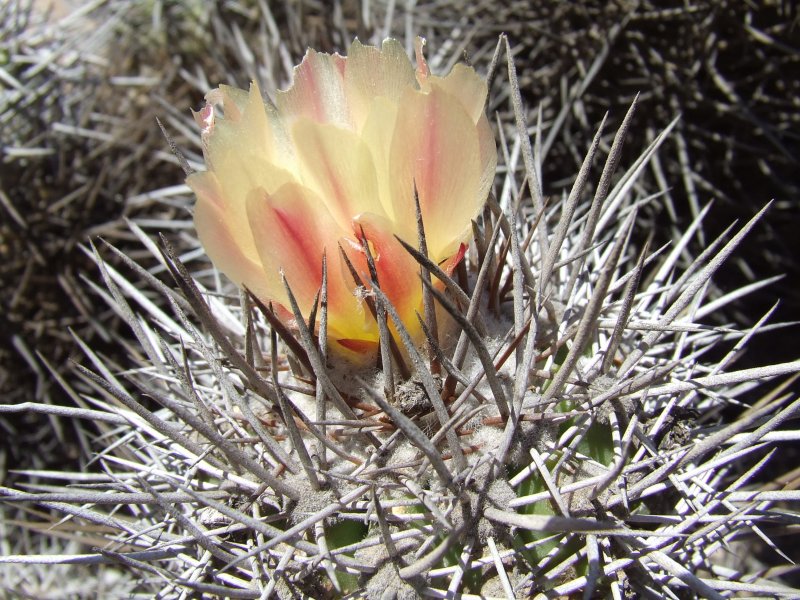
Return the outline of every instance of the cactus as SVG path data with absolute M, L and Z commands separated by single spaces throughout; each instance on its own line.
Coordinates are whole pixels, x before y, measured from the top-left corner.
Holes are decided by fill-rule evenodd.
M 369 300 L 381 330 L 380 362 L 356 367 L 336 360 L 325 339 L 326 287 L 309 324 L 294 306 L 297 329 L 286 327 L 270 306 L 228 284 L 192 251 L 194 242 L 152 238 L 134 222 L 128 228 L 150 257 L 136 261 L 110 243 L 89 247 L 106 289 L 105 300 L 134 333 L 125 362 L 115 363 L 76 335 L 84 359 L 64 385 L 75 407 L 28 403 L 22 409 L 86 420 L 97 427 L 95 473 L 26 474 L 51 481 L 24 489 L 0 488 L 5 505 L 23 505 L 81 551 L 34 555 L 5 551 L 1 563 L 104 565 L 118 586 L 108 595 L 315 598 L 606 596 L 726 597 L 738 593 L 791 597 L 797 592 L 753 561 L 734 560 L 736 544 L 757 538 L 780 554 L 769 533 L 794 521 L 778 502 L 796 502 L 795 482 L 764 486 L 757 479 L 778 445 L 799 438 L 788 422 L 799 408 L 786 382 L 763 392 L 765 382 L 800 371 L 800 361 L 736 370 L 733 364 L 753 336 L 780 329 L 765 315 L 748 328 L 706 325 L 708 317 L 756 286 L 708 298 L 709 283 L 768 208 L 716 238 L 696 257 L 687 250 L 701 234 L 709 208 L 701 209 L 672 245 L 654 249 L 641 238 L 638 215 L 663 198 L 646 180 L 645 171 L 676 124 L 675 120 L 630 162 L 621 158 L 637 102 L 611 134 L 601 122 L 572 183 L 557 197 L 544 197 L 541 118 L 530 135 L 511 45 L 501 36 L 487 75 L 501 84 L 510 107 L 499 118 L 500 163 L 494 189 L 479 219 L 463 266 L 450 277 L 425 256 L 424 222 L 417 247 L 406 247 L 420 266 L 420 285 L 436 310 L 423 315 L 428 344 L 417 348 L 375 280 Z M 451 329 L 431 327 L 437 320 L 452 321 Z

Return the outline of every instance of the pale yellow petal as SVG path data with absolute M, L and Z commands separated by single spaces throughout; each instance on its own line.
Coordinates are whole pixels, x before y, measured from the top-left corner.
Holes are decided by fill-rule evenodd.
M 253 155 L 261 162 L 267 162 L 279 166 L 291 165 L 292 160 L 289 141 L 281 121 L 272 107 L 265 103 L 256 84 L 252 83 L 249 93 L 222 85 L 219 90 L 221 93 L 217 99 L 221 104 L 217 110 L 206 143 L 207 160 L 211 168 L 217 169 L 219 162 L 231 156 L 236 157 Z M 221 107 L 222 115 L 217 114 Z
M 227 218 L 238 235 L 239 243 L 249 255 L 256 256 L 257 254 L 249 228 L 246 205 L 247 198 L 253 189 L 261 188 L 270 193 L 287 183 L 293 181 L 292 175 L 265 162 L 256 154 L 238 147 L 234 138 L 229 140 L 221 136 L 214 139 L 215 145 L 219 150 L 215 155 L 214 172 L 221 190 L 221 202 Z M 223 150 L 229 143 L 232 149 L 227 152 Z
M 480 184 L 478 193 L 478 197 L 486 199 L 491 189 L 496 174 L 497 162 L 497 149 L 494 134 L 488 121 L 486 115 L 482 113 L 477 122 L 476 126 L 478 137 L 480 152 L 480 163 L 481 167 L 480 176 Z
M 481 162 L 481 149 L 476 128 L 471 118 L 458 100 L 438 87 L 432 87 L 429 94 L 408 90 L 400 104 L 390 155 L 393 192 L 399 226 L 404 231 L 415 231 L 414 218 L 413 189 L 416 183 L 431 258 L 441 260 L 456 252 L 460 244 L 468 234 L 471 220 L 478 214 L 485 200 L 485 195 L 481 180 L 484 168 Z M 415 237 L 408 241 L 415 244 Z
M 275 299 L 276 280 L 265 273 L 260 260 L 254 248 L 250 248 L 240 243 L 243 236 L 250 237 L 248 224 L 242 225 L 234 221 L 230 211 L 226 210 L 220 186 L 213 173 L 196 173 L 189 176 L 187 182 L 197 196 L 194 214 L 195 227 L 202 245 L 215 266 L 237 285 L 245 285 L 264 301 Z
M 425 37 L 417 36 L 414 42 L 414 51 L 416 63 L 415 77 L 422 91 L 429 92 L 428 79 L 430 76 L 430 70 L 424 55 L 424 47 L 426 43 Z
M 337 54 L 331 55 L 309 49 L 300 65 L 294 68 L 292 85 L 285 91 L 278 91 L 275 98 L 277 108 L 282 117 L 290 121 L 297 118 L 304 117 L 319 123 L 333 123 L 343 126 L 350 126 L 350 119 L 344 87 L 344 79 L 345 59 Z
M 224 84 L 219 86 L 218 90 L 212 90 L 206 97 L 209 102 L 218 103 L 227 105 L 227 118 L 234 120 L 239 120 L 241 113 L 245 110 L 250 98 L 251 94 L 245 90 Z
M 476 124 L 480 116 L 484 114 L 486 98 L 488 93 L 486 82 L 478 75 L 474 69 L 466 65 L 460 63 L 455 65 L 449 74 L 444 77 L 433 76 L 428 78 L 430 85 L 434 87 L 438 86 L 458 100 Z
M 268 196 L 263 190 L 254 190 L 247 202 L 248 215 L 258 253 L 265 271 L 275 278 L 283 271 L 304 316 L 308 317 L 322 282 L 322 258 L 324 253 L 328 258 L 328 322 L 331 337 L 357 337 L 365 331 L 365 315 L 359 301 L 354 295 L 353 287 L 344 277 L 339 262 L 338 244 L 343 234 L 312 190 L 291 182 Z M 287 296 L 282 292 L 276 298 L 285 307 L 289 307 Z
M 396 105 L 406 87 L 416 87 L 413 67 L 400 43 L 393 39 L 386 39 L 380 48 L 361 44 L 358 40 L 354 41 L 348 52 L 344 78 L 346 94 L 355 131 L 361 131 L 369 113 L 374 99 L 381 96 Z
M 210 169 L 214 173 L 219 189 L 220 210 L 224 211 L 233 231 L 237 232 L 238 243 L 249 256 L 256 257 L 257 252 L 250 234 L 246 210 L 246 198 L 253 188 L 262 188 L 271 193 L 294 178 L 291 173 L 269 162 L 270 156 L 278 156 L 272 135 L 273 127 L 257 87 L 253 85 L 249 94 L 240 90 L 234 92 L 232 88 L 220 88 L 216 97 L 209 97 L 211 101 L 219 104 L 222 115 L 216 116 L 216 109 L 211 113 L 213 120 L 209 126 L 205 139 L 206 160 Z
M 393 173 L 390 163 L 390 151 L 394 134 L 398 110 L 398 104 L 385 97 L 375 97 L 372 102 L 362 131 L 361 138 L 370 150 L 375 168 L 378 188 L 378 194 L 384 214 L 399 225 L 396 209 L 393 199 L 392 183 Z M 415 228 L 408 232 L 396 232 L 404 237 L 408 234 L 413 235 L 417 228 Z
M 352 218 L 362 212 L 383 213 L 379 198 L 375 167 L 371 153 L 364 141 L 351 131 L 328 124 L 322 124 L 303 118 L 293 124 L 292 134 L 299 162 L 299 169 L 304 185 L 314 190 L 343 230 L 350 231 Z

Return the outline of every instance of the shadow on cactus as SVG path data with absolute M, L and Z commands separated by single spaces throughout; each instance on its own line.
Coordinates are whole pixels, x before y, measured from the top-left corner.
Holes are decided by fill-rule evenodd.
M 671 247 L 635 249 L 637 212 L 660 198 L 644 189 L 640 177 L 673 123 L 620 175 L 620 151 L 636 104 L 612 136 L 600 126 L 572 186 L 560 199 L 544 198 L 540 176 L 541 121 L 530 136 L 508 42 L 502 37 L 488 70 L 490 83 L 506 51 L 510 110 L 498 122 L 501 166 L 495 178 L 494 144 L 483 108 L 487 87 L 469 67 L 457 66 L 446 78 L 431 76 L 418 42 L 416 72 L 397 42 L 385 42 L 381 50 L 356 43 L 347 58 L 310 52 L 295 73 L 295 86 L 265 105 L 257 89 L 213 91 L 200 117 L 210 171 L 188 179 L 199 199 L 196 220 L 202 242 L 219 268 L 245 290 L 237 296 L 214 272 L 192 272 L 166 240 L 158 247 L 133 224 L 134 232 L 176 281 L 178 292 L 123 255 L 134 278 L 113 269 L 94 253 L 114 305 L 139 340 L 137 367 L 114 373 L 86 344 L 80 344 L 91 366 L 77 367 L 90 392 L 74 396 L 81 406 L 70 413 L 104 426 L 96 487 L 60 493 L 4 490 L 4 501 L 40 503 L 86 523 L 104 526 L 104 546 L 77 558 L 85 564 L 116 562 L 139 575 L 138 591 L 166 596 L 193 593 L 240 598 L 365 598 L 653 595 L 724 597 L 736 592 L 790 594 L 770 573 L 738 572 L 726 565 L 731 542 L 759 536 L 790 521 L 773 503 L 798 499 L 793 483 L 782 489 L 759 489 L 753 481 L 779 442 L 798 439 L 795 431 L 774 431 L 796 413 L 798 403 L 783 385 L 748 406 L 736 399 L 767 379 L 800 371 L 800 362 L 737 371 L 729 370 L 752 335 L 776 329 L 766 315 L 747 331 L 703 325 L 703 318 L 747 289 L 710 301 L 704 298 L 709 280 L 761 216 L 710 244 L 702 255 L 686 260 L 686 245 L 702 228 L 707 209 Z M 172 314 L 159 309 L 141 285 L 166 297 Z M 719 412 L 732 406 L 742 409 L 736 421 L 721 422 Z M 717 363 L 702 362 L 711 349 L 728 350 Z

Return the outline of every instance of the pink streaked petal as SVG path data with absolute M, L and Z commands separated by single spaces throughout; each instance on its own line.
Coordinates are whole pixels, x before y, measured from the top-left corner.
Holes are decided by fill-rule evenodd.
M 244 90 L 223 84 L 219 87 L 208 92 L 205 97 L 207 106 L 217 107 L 215 106 L 225 107 L 225 118 L 231 121 L 238 121 L 241 117 L 241 113 L 247 101 L 248 92 Z
M 215 266 L 237 285 L 245 285 L 259 297 L 267 301 L 274 299 L 273 291 L 275 284 L 264 271 L 260 259 L 255 252 L 249 253 L 245 246 L 241 244 L 241 230 L 233 223 L 222 199 L 220 188 L 214 175 L 210 173 L 195 173 L 186 180 L 197 196 L 194 217 L 195 227 L 202 245 Z
M 215 113 L 214 104 L 208 103 L 198 112 L 191 110 L 196 123 L 201 127 L 201 136 L 204 142 L 206 142 L 208 137 L 212 134 L 215 118 Z
M 374 340 L 362 339 L 353 339 L 342 338 L 334 340 L 342 347 L 349 351 L 359 355 L 374 355 L 378 349 L 378 342 Z
M 327 248 L 322 233 L 317 228 L 306 197 L 306 191 L 296 184 L 288 183 L 270 195 L 263 189 L 252 190 L 246 202 L 249 223 L 258 253 L 265 270 L 273 280 L 280 282 L 279 273 L 283 270 L 303 313 L 308 315 L 321 282 L 322 256 Z M 277 295 L 280 302 L 288 306 L 286 294 L 282 292 Z
M 428 94 L 407 89 L 399 108 L 389 161 L 392 168 L 392 196 L 397 212 L 397 220 L 403 231 L 416 231 L 413 192 L 415 183 L 418 191 L 430 256 L 438 261 L 456 252 L 460 244 L 469 233 L 471 219 L 477 215 L 486 198 L 481 180 L 485 165 L 481 165 L 481 150 L 475 125 L 459 101 L 439 87 L 432 87 Z M 415 245 L 415 237 L 404 240 Z
M 358 40 L 354 41 L 348 52 L 344 79 L 347 98 L 355 131 L 362 131 L 374 99 L 379 97 L 384 98 L 395 104 L 399 101 L 405 87 L 416 87 L 414 70 L 402 46 L 396 40 L 386 39 L 380 48 L 361 44 Z
M 233 231 L 237 232 L 238 242 L 249 256 L 258 257 L 250 229 L 246 205 L 246 199 L 253 189 L 264 188 L 269 194 L 294 179 L 290 173 L 266 162 L 257 154 L 238 146 L 235 135 L 223 128 L 218 128 L 212 139 L 213 159 L 208 161 L 213 165 L 213 171 L 220 192 L 218 200 Z
M 328 320 L 331 337 L 360 337 L 365 331 L 365 316 L 358 300 L 342 275 L 338 262 L 338 241 L 343 233 L 311 191 L 295 183 L 288 183 L 269 196 L 262 190 L 255 190 L 248 199 L 247 205 L 249 220 L 260 258 L 266 272 L 277 279 L 282 270 L 305 317 L 309 315 L 322 281 L 322 258 L 324 252 L 328 257 Z M 282 286 L 275 296 L 281 304 L 288 307 L 288 300 Z
M 322 124 L 303 118 L 293 124 L 292 134 L 299 162 L 300 175 L 304 184 L 315 191 L 343 230 L 348 230 L 353 216 L 362 212 L 383 212 L 380 202 L 375 168 L 371 152 L 364 141 L 351 131 L 328 124 Z
M 428 90 L 427 84 L 430 72 L 427 62 L 424 56 L 424 47 L 426 43 L 425 38 L 418 36 L 415 38 L 414 47 L 415 57 L 417 64 L 415 75 L 419 85 L 424 92 Z
M 292 85 L 285 91 L 279 91 L 276 95 L 276 106 L 283 117 L 290 120 L 301 117 L 305 117 L 319 123 L 335 123 L 341 126 L 350 126 L 350 117 L 347 106 L 344 85 L 345 60 L 342 56 L 319 53 L 309 48 L 300 65 L 294 68 Z
M 421 312 L 422 292 L 419 276 L 420 268 L 417 262 L 394 237 L 393 224 L 384 218 L 371 214 L 361 214 L 353 222 L 354 234 L 360 241 L 362 232 L 367 241 L 375 263 L 380 288 L 396 309 L 407 328 L 416 336 L 418 328 L 415 312 Z M 359 273 L 365 273 L 365 284 L 369 279 L 367 258 L 362 246 L 356 251 L 348 254 Z
M 466 253 L 468 246 L 466 243 L 461 243 L 456 253 L 443 261 L 438 265 L 446 274 L 451 275 L 460 262 L 462 261 Z

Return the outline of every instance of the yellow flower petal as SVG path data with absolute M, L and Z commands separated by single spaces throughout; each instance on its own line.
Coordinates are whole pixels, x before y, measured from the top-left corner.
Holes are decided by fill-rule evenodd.
M 431 86 L 439 87 L 457 99 L 473 120 L 473 123 L 477 123 L 479 119 L 484 113 L 485 103 L 488 92 L 486 82 L 478 75 L 474 69 L 460 63 L 455 65 L 449 74 L 444 77 L 431 76 L 427 79 Z
M 243 234 L 239 224 L 234 221 L 234 212 L 227 210 L 223 194 L 216 177 L 212 172 L 191 174 L 187 180 L 197 197 L 194 215 L 194 222 L 200 241 L 214 264 L 238 285 L 245 285 L 261 298 L 267 300 L 274 299 L 273 291 L 278 280 L 268 272 L 265 272 L 254 246 L 242 243 Z M 248 231 L 246 237 L 252 239 Z
M 299 171 L 303 184 L 315 191 L 343 230 L 350 231 L 353 217 L 362 212 L 383 212 L 378 195 L 378 186 L 373 158 L 365 142 L 352 132 L 333 125 L 316 123 L 303 117 L 292 126 L 292 136 L 299 161 Z
M 396 219 L 404 231 L 415 231 L 413 189 L 415 183 L 418 191 L 430 256 L 438 261 L 454 253 L 469 232 L 470 220 L 477 215 L 485 199 L 486 190 L 481 181 L 484 166 L 480 161 L 480 145 L 475 125 L 459 101 L 436 85 L 432 86 L 429 93 L 407 90 L 400 105 L 391 148 L 390 163 L 392 170 L 392 197 L 397 213 Z M 415 238 L 405 241 L 416 244 Z
M 267 163 L 280 168 L 291 169 L 293 162 L 291 143 L 280 119 L 274 111 L 263 99 L 257 85 L 252 83 L 249 93 L 224 86 L 219 88 L 220 96 L 213 96 L 210 100 L 220 103 L 224 115 L 215 117 L 211 134 L 206 141 L 206 155 L 212 169 L 216 170 L 223 169 L 225 165 L 243 158 L 257 161 L 260 165 Z M 262 178 L 269 188 L 276 188 L 282 185 L 286 177 L 272 185 L 273 173 Z
M 361 138 L 369 149 L 375 169 L 378 188 L 378 195 L 382 209 L 379 213 L 385 215 L 399 226 L 398 217 L 398 208 L 394 203 L 392 195 L 392 180 L 394 175 L 390 162 L 390 154 L 399 105 L 385 97 L 377 97 L 373 99 L 361 134 Z M 416 227 L 407 231 L 398 229 L 395 233 L 406 239 L 409 235 L 412 239 L 416 234 Z
M 364 213 L 356 218 L 357 237 L 361 239 L 362 232 L 367 241 L 374 260 L 380 288 L 388 298 L 397 311 L 405 325 L 415 338 L 421 333 L 415 313 L 421 311 L 422 291 L 418 276 L 420 269 L 416 261 L 395 238 L 393 223 L 389 220 L 378 215 Z M 349 252 L 348 256 L 359 271 L 369 274 L 366 254 L 360 247 L 357 252 Z M 370 281 L 367 275 L 365 282 Z
M 246 198 L 252 189 L 262 187 L 269 193 L 294 178 L 290 172 L 268 162 L 270 156 L 282 154 L 276 150 L 280 137 L 267 115 L 266 109 L 257 87 L 253 85 L 249 93 L 224 86 L 208 94 L 209 105 L 200 113 L 204 121 L 204 140 L 206 159 L 214 176 L 216 201 L 219 210 L 223 211 L 230 231 L 235 233 L 243 252 L 254 261 L 258 256 L 250 231 L 246 211 Z M 223 116 L 216 114 L 221 109 Z
M 322 253 L 328 256 L 328 287 L 329 327 L 334 337 L 362 337 L 371 330 L 359 300 L 354 296 L 352 283 L 345 279 L 339 260 L 338 244 L 343 234 L 312 191 L 296 183 L 288 183 L 269 196 L 263 189 L 253 191 L 246 202 L 250 225 L 264 271 L 278 276 L 283 271 L 304 316 L 309 314 L 322 282 Z M 273 290 L 273 297 L 285 307 L 290 307 L 282 285 Z
M 222 86 L 207 95 L 207 106 L 195 116 L 200 126 L 208 172 L 190 176 L 188 182 L 198 196 L 195 220 L 200 238 L 213 262 L 237 284 L 247 286 L 263 300 L 273 302 L 281 320 L 293 321 L 279 273 L 284 272 L 306 318 L 320 287 L 323 252 L 328 260 L 328 330 L 331 347 L 347 360 L 362 364 L 377 352 L 378 331 L 374 318 L 364 308 L 364 290 L 359 290 L 339 253 L 341 244 L 368 289 L 370 282 L 362 236 L 372 251 L 380 285 L 417 343 L 424 341 L 416 314 L 422 311 L 422 289 L 418 278 L 419 266 L 394 237 L 418 244 L 413 191 L 418 190 L 431 258 L 450 273 L 463 257 L 472 219 L 478 214 L 492 183 L 496 162 L 495 142 L 483 108 L 487 87 L 472 69 L 459 64 L 445 78 L 431 75 L 423 53 L 423 39 L 415 42 L 416 68 L 398 41 L 386 40 L 380 49 L 354 42 L 347 58 L 309 51 L 295 71 L 291 88 L 275 93 L 275 106 L 263 99 L 255 83 L 248 91 Z
M 350 125 L 350 117 L 344 89 L 344 79 L 345 59 L 337 54 L 329 55 L 309 49 L 299 66 L 295 67 L 293 74 L 293 83 L 287 91 L 278 91 L 275 98 L 277 108 L 281 115 L 288 120 L 304 117 L 320 123 L 334 123 L 344 126 Z
M 363 45 L 358 40 L 354 41 L 348 52 L 344 77 L 345 90 L 355 131 L 361 131 L 375 99 L 380 97 L 395 105 L 399 101 L 404 89 L 415 86 L 414 70 L 401 44 L 394 39 L 386 39 L 380 48 Z
M 416 63 L 416 67 L 415 76 L 420 87 L 426 93 L 429 91 L 428 80 L 430 73 L 429 67 L 424 55 L 424 47 L 427 41 L 422 36 L 416 36 L 414 43 L 414 51 Z

